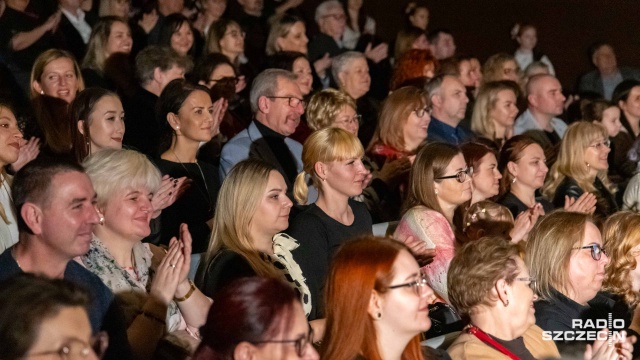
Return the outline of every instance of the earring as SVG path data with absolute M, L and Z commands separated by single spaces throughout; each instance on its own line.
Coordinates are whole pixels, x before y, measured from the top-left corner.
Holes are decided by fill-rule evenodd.
M 42 89 L 40 92 L 41 95 L 44 95 L 44 91 Z
M 505 305 L 503 306 L 508 307 L 509 303 L 509 301 L 507 298 L 506 303 L 503 304 Z
M 588 164 L 587 162 L 586 165 L 589 169 L 590 165 L 589 162 Z
M 435 190 L 435 194 L 437 195 L 438 194 L 438 190 L 436 188 Z
M 105 220 L 104 216 L 100 216 L 99 220 L 99 224 L 102 225 L 104 225 L 104 220 Z
M 382 313 L 381 312 L 377 312 L 376 316 L 379 321 L 382 317 Z
M 512 184 L 516 183 L 516 179 L 515 176 L 512 180 Z
M 178 126 L 176 126 L 176 129 L 180 129 L 180 127 Z

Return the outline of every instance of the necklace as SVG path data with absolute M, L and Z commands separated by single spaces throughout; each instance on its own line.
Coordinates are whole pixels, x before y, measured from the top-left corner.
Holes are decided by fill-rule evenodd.
M 201 193 L 205 198 L 209 207 L 209 212 L 213 211 L 210 197 L 210 193 L 208 187 L 204 174 L 196 159 L 195 165 L 198 167 L 204 186 L 204 192 L 196 181 L 194 180 L 196 187 Z M 189 176 L 189 178 L 194 179 L 194 177 L 184 164 L 179 158 L 175 152 L 172 147 L 171 151 L 178 162 L 186 172 Z

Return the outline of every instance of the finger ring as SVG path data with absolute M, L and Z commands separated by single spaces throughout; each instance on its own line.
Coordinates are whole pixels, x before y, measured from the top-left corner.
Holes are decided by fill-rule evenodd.
M 170 267 L 174 268 L 177 266 L 174 264 L 170 264 Z

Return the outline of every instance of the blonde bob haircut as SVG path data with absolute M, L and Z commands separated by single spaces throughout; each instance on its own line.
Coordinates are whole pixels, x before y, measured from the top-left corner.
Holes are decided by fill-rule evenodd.
M 251 236 L 250 230 L 254 215 L 264 196 L 270 174 L 278 169 L 259 159 L 247 159 L 236 164 L 225 178 L 219 191 L 215 214 L 213 220 L 213 226 L 208 249 L 205 256 L 205 264 L 208 266 L 222 248 L 228 249 L 242 256 L 247 261 L 258 276 L 275 278 L 279 276 L 274 267 L 260 258 L 260 254 L 254 245 L 254 241 Z
M 87 174 L 90 178 L 97 195 L 97 204 L 99 208 L 104 208 L 111 199 L 128 190 L 133 190 L 144 188 L 153 194 L 159 189 L 161 182 L 161 175 L 159 171 L 148 159 L 145 155 L 133 150 L 107 149 L 103 149 L 87 157 L 82 164 L 85 168 Z
M 406 86 L 396 90 L 387 97 L 381 109 L 377 128 L 368 149 L 370 150 L 379 142 L 390 146 L 398 150 L 404 150 L 405 146 L 404 135 L 403 130 L 411 113 L 416 110 L 424 108 L 430 104 L 429 98 L 424 90 L 411 86 Z
M 53 61 L 62 58 L 67 58 L 72 61 L 76 78 L 77 78 L 78 92 L 84 90 L 85 86 L 79 65 L 72 54 L 64 50 L 56 49 L 50 49 L 41 53 L 34 62 L 30 76 L 30 98 L 33 99 L 41 95 L 35 90 L 33 83 L 35 82 L 42 83 L 42 77 L 46 66 Z
M 307 122 L 310 128 L 315 131 L 331 126 L 335 122 L 339 112 L 346 106 L 353 108 L 354 112 L 357 109 L 356 102 L 347 94 L 341 91 L 329 88 L 328 88 L 314 94 L 311 98 L 306 109 Z
M 561 143 L 559 153 L 556 161 L 551 168 L 549 172 L 549 177 L 543 189 L 543 195 L 549 199 L 553 199 L 557 188 L 567 176 L 573 178 L 584 192 L 598 192 L 593 184 L 593 180 L 589 178 L 589 167 L 586 162 L 584 155 L 591 143 L 600 138 L 605 140 L 608 139 L 608 133 L 606 129 L 602 124 L 598 123 L 583 121 L 579 121 L 570 125 L 566 131 Z M 597 175 L 610 192 L 614 192 L 607 177 L 607 170 L 599 171 Z
M 580 213 L 558 210 L 546 215 L 540 219 L 531 231 L 525 246 L 525 262 L 532 276 L 537 282 L 535 291 L 541 300 L 549 300 L 553 298 L 552 293 L 554 289 L 567 296 L 571 287 L 569 276 L 569 263 L 573 248 L 580 245 L 584 236 L 587 222 L 592 222 L 591 215 Z
M 308 199 L 308 186 L 306 180 L 306 174 L 310 175 L 314 186 L 320 191 L 322 191 L 322 183 L 315 171 L 315 166 L 317 162 L 327 163 L 335 161 L 343 161 L 349 159 L 358 159 L 362 158 L 364 154 L 364 150 L 358 138 L 352 134 L 342 129 L 329 127 L 312 133 L 304 143 L 302 154 L 303 170 L 296 178 L 294 186 L 294 198 L 300 204 L 306 204 Z
M 602 233 L 604 247 L 607 249 L 607 255 L 610 261 L 608 265 L 605 269 L 606 273 L 603 285 L 603 290 L 622 296 L 629 307 L 633 309 L 640 301 L 640 294 L 632 289 L 631 271 L 636 269 L 638 265 L 636 257 L 640 252 L 640 214 L 629 211 L 621 211 L 610 216 L 604 223 Z
M 301 23 L 304 27 L 305 23 L 302 19 L 294 15 L 286 14 L 274 16 L 271 20 L 271 28 L 266 43 L 266 48 L 265 50 L 266 54 L 270 56 L 282 50 L 278 44 L 278 40 L 281 38 L 285 38 L 289 33 L 291 29 L 296 23 Z
M 492 140 L 496 140 L 496 129 L 494 120 L 491 116 L 491 112 L 495 109 L 498 98 L 498 94 L 503 91 L 511 91 L 515 96 L 517 101 L 519 90 L 518 86 L 515 82 L 509 81 L 495 81 L 484 84 L 480 89 L 474 105 L 472 118 L 471 119 L 471 129 L 475 132 L 482 136 Z

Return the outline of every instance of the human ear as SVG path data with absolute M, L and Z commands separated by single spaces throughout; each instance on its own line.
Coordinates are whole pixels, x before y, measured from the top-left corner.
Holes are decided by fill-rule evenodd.
M 372 291 L 367 311 L 372 318 L 372 319 L 377 320 L 381 319 L 383 314 L 382 315 L 382 310 L 383 300 L 375 290 L 372 290 Z
M 324 163 L 320 162 L 316 162 L 314 166 L 314 170 L 317 176 L 323 181 L 326 179 L 326 166 Z
M 507 169 L 508 171 L 514 178 L 517 177 L 517 164 L 511 161 L 510 160 L 507 164 Z
M 36 93 L 43 94 L 43 90 L 39 82 L 35 80 L 32 82 L 32 86 Z
M 246 342 L 241 342 L 236 347 L 235 346 L 233 359 L 238 360 L 248 360 L 253 359 L 254 355 L 254 348 L 250 343 Z
M 33 234 L 38 235 L 42 233 L 42 212 L 39 206 L 33 203 L 27 202 L 21 206 L 19 217 L 20 215 L 29 229 L 30 229 Z
M 80 134 L 85 135 L 84 126 L 85 121 L 83 120 L 78 120 L 77 123 L 77 127 Z

